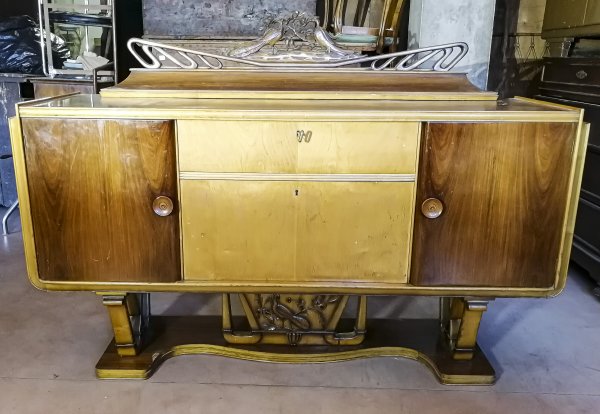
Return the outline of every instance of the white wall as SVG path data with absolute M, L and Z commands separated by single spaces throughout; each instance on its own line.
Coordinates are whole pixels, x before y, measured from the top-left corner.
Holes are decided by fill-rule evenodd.
M 472 83 L 483 89 L 485 88 L 487 82 L 495 5 L 495 0 L 412 0 L 410 9 L 409 26 L 409 49 L 432 46 L 459 41 L 466 42 L 469 47 L 469 52 L 461 62 L 452 71 L 467 72 Z

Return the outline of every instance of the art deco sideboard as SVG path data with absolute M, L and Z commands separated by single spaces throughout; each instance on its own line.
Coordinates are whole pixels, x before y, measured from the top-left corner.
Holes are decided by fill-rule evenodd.
M 351 69 L 320 71 L 222 69 L 218 70 L 136 70 L 125 82 L 98 95 L 71 95 L 20 104 L 11 124 L 28 274 L 33 285 L 44 290 L 87 290 L 99 293 L 108 309 L 116 337 L 96 366 L 99 378 L 147 378 L 166 358 L 186 354 L 212 354 L 274 362 L 325 362 L 377 356 L 402 356 L 424 362 L 444 384 L 494 383 L 495 372 L 476 343 L 478 327 L 488 301 L 498 297 L 550 297 L 559 293 L 565 284 L 587 136 L 580 109 L 520 98 L 497 102 L 496 94 L 477 91 L 462 74 L 377 72 Z M 367 320 L 367 295 L 426 295 L 442 297 L 440 321 Z M 153 292 L 223 293 L 223 318 L 199 317 L 175 318 L 149 315 L 149 296 Z M 231 315 L 232 300 L 240 301 L 244 316 Z M 356 315 L 343 312 L 350 301 L 356 302 Z

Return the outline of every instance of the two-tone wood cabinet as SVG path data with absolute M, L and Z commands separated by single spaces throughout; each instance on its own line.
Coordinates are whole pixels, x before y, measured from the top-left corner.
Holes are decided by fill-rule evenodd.
M 21 104 L 11 124 L 29 277 L 34 285 L 45 290 L 92 290 L 103 296 L 115 330 L 115 340 L 97 365 L 99 377 L 146 377 L 167 357 L 180 354 L 205 353 L 282 362 L 315 362 L 392 355 L 422 360 L 446 383 L 492 383 L 495 372 L 475 342 L 480 319 L 488 300 L 502 296 L 549 297 L 564 288 L 587 134 L 579 110 L 520 98 L 498 103 L 494 94 L 478 92 L 459 75 L 378 73 L 352 70 L 320 74 L 321 84 L 313 86 L 310 73 L 225 70 L 217 77 L 209 70 L 161 74 L 139 71 L 122 84 L 99 95 L 73 95 Z M 403 332 L 402 321 L 367 321 L 367 294 L 441 296 L 443 341 L 439 343 L 438 322 L 424 323 L 420 342 Z M 206 318 L 191 323 L 189 330 L 166 317 L 149 316 L 148 292 L 216 292 L 224 294 L 222 321 Z M 350 300 L 357 300 L 355 317 L 345 318 L 344 309 Z M 239 317 L 231 314 L 231 301 L 239 298 L 244 314 Z M 332 76 L 330 89 L 323 76 Z

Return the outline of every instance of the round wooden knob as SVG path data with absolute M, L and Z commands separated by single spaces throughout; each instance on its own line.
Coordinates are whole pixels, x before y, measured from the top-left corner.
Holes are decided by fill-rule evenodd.
M 422 214 L 426 217 L 430 219 L 434 219 L 439 217 L 442 213 L 444 208 L 442 203 L 439 199 L 433 198 L 429 198 L 423 202 L 421 208 Z
M 156 215 L 163 217 L 169 216 L 173 212 L 174 206 L 173 201 L 169 197 L 163 196 L 158 196 L 153 202 L 152 206 L 154 211 Z

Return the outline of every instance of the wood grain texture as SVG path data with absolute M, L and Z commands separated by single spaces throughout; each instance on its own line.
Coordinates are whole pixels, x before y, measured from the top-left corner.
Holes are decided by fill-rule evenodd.
M 186 121 L 177 122 L 180 170 L 184 172 L 252 172 L 261 173 L 374 174 L 410 174 L 416 171 L 419 122 L 396 123 L 348 122 L 270 122 Z M 298 142 L 297 131 L 311 132 L 310 142 Z
M 221 98 L 244 99 L 256 98 L 293 100 L 340 99 L 439 100 L 483 100 L 494 101 L 498 98 L 496 92 L 483 92 L 469 82 L 465 74 L 457 73 L 426 72 L 414 73 L 391 70 L 378 71 L 357 69 L 306 69 L 301 71 L 285 69 L 255 70 L 251 69 L 201 70 L 134 70 L 126 80 L 114 87 L 103 89 L 102 95 L 108 97 L 137 97 L 152 98 L 158 96 L 176 98 Z
M 181 186 L 184 280 L 191 281 L 254 283 L 258 282 L 329 281 L 391 282 L 406 283 L 407 275 L 414 191 L 414 183 L 338 182 L 195 181 L 183 180 Z
M 60 120 L 56 119 L 24 119 L 22 123 L 32 220 L 40 279 L 53 281 L 173 282 L 180 279 L 179 222 L 177 209 L 170 217 L 159 217 L 151 210 L 154 198 L 161 195 L 177 200 L 176 164 L 173 121 Z
M 494 121 L 579 122 L 579 112 L 573 108 L 520 98 L 507 100 L 505 106 L 493 101 L 384 101 L 351 99 L 350 95 L 347 100 L 295 100 L 259 99 L 208 99 L 161 98 L 157 95 L 151 98 L 109 98 L 98 95 L 80 95 L 39 102 L 28 102 L 21 104 L 19 112 L 22 117 L 100 118 L 123 119 L 155 119 L 243 121 L 287 121 L 296 122 L 300 119 L 323 122 L 381 122 Z
M 297 258 L 297 279 L 319 280 L 396 283 L 406 283 L 408 279 L 408 267 L 414 199 L 414 183 L 303 183 L 300 188 L 298 219 Z
M 463 73 L 421 73 L 417 74 L 404 72 L 356 70 L 351 69 L 290 71 L 285 69 L 259 70 L 242 69 L 238 70 L 231 69 L 222 71 L 206 70 L 183 71 L 181 70 L 133 71 L 128 78 L 117 86 L 102 92 L 111 94 L 116 91 L 137 90 L 180 90 L 263 91 L 291 91 L 314 92 L 332 91 L 365 92 L 371 93 L 378 92 L 481 92 L 478 88 L 471 84 Z
M 511 123 L 464 124 L 458 123 L 431 123 L 425 129 L 418 180 L 411 278 L 412 284 L 424 286 L 493 286 L 545 288 L 553 286 L 556 276 L 569 191 L 569 178 L 576 136 L 577 124 Z M 420 211 L 422 201 L 431 197 L 439 198 L 444 204 L 444 212 L 436 219 L 426 219 Z

